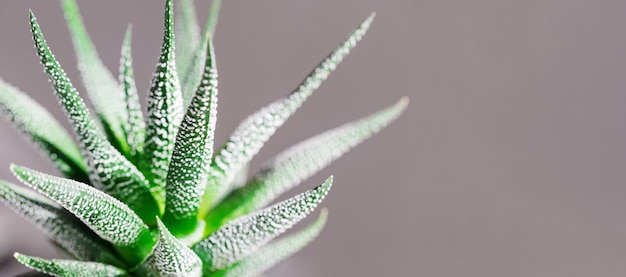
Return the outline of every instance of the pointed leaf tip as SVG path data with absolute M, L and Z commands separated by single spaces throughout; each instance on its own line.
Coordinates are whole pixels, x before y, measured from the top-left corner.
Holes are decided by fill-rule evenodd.
M 399 117 L 406 108 L 409 99 L 404 97 L 395 104 L 369 116 L 343 125 L 327 131 L 299 143 L 278 154 L 274 160 L 268 163 L 244 186 L 236 189 L 231 192 L 205 216 L 205 220 L 211 226 L 215 226 L 256 210 L 266 205 L 287 190 L 292 188 L 327 166 L 357 145 L 378 132 Z
M 202 270 L 202 261 L 194 252 L 173 236 L 161 220 L 157 218 L 157 227 L 159 235 L 158 241 L 146 263 L 143 267 L 156 272 L 158 276 L 177 277 L 197 277 L 201 276 Z
M 272 243 L 262 248 L 231 267 L 217 272 L 216 276 L 227 277 L 248 277 L 257 276 L 279 262 L 301 250 L 319 235 L 326 223 L 327 219 L 327 209 L 323 208 L 317 219 L 303 229 L 297 232 Z
M 128 161 L 107 139 L 98 127 L 85 103 L 52 53 L 36 20 L 32 20 L 31 25 L 31 31 L 36 47 L 36 51 L 54 89 L 56 97 L 74 128 L 74 131 L 80 142 L 82 155 L 88 167 L 89 177 L 93 186 L 126 203 L 143 219 L 149 222 L 153 220 L 153 215 L 159 212 L 158 208 L 149 190 L 146 180 L 133 164 Z
M 200 215 L 204 217 L 211 207 L 233 189 L 229 186 L 239 170 L 252 159 L 269 139 L 306 100 L 322 84 L 363 37 L 369 28 L 374 17 L 370 16 L 353 31 L 347 38 L 319 63 L 297 88 L 286 97 L 278 100 L 252 114 L 242 121 L 215 156 L 211 165 L 212 169 L 211 174 L 208 180 L 203 199 L 203 204 L 200 210 Z
M 204 272 L 208 273 L 217 270 L 222 270 L 236 263 L 290 228 L 305 217 L 324 199 L 332 185 L 332 177 L 329 177 L 322 185 L 252 214 L 234 220 L 211 234 L 192 248 L 204 262 Z
M 153 76 L 152 83 L 148 97 L 146 132 L 143 157 L 140 164 L 141 169 L 149 180 L 152 193 L 162 207 L 165 200 L 165 191 L 166 181 L 170 160 L 174 147 L 179 125 L 184 115 L 182 94 L 176 67 L 176 60 L 174 43 L 173 14 L 172 0 L 167 0 L 165 9 L 164 22 L 164 30 L 160 56 Z
M 18 179 L 35 190 L 58 203 L 75 216 L 100 237 L 112 243 L 121 255 L 131 263 L 143 260 L 150 252 L 153 244 L 149 229 L 135 213 L 125 204 L 101 191 L 82 183 L 45 174 L 24 167 L 16 166 L 11 170 Z

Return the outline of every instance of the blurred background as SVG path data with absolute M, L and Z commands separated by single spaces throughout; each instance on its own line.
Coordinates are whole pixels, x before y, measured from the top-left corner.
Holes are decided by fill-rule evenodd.
M 330 78 L 265 146 L 252 165 L 252 171 L 284 148 L 317 133 L 374 112 L 408 95 L 412 102 L 403 116 L 389 127 L 286 195 L 290 196 L 319 184 L 329 175 L 335 175 L 335 185 L 323 205 L 330 210 L 329 223 L 314 244 L 267 272 L 266 276 L 546 276 L 625 276 L 626 268 L 626 66 L 626 1 L 593 0 L 481 0 L 295 1 L 277 0 L 273 1 L 224 1 L 215 39 L 220 75 L 220 99 L 217 141 L 224 141 L 240 120 L 253 111 L 290 92 L 316 64 L 374 10 L 378 16 L 367 36 Z M 82 92 L 72 46 L 58 1 L 7 1 L 0 2 L 0 76 L 42 102 L 61 122 L 66 123 L 32 47 L 27 18 L 29 8 L 35 12 L 53 51 Z M 144 99 L 157 58 L 162 34 L 162 1 L 107 1 L 83 0 L 79 2 L 87 26 L 105 64 L 117 74 L 120 46 L 127 23 L 134 23 L 133 43 L 137 83 Z M 50 258 L 63 256 L 34 228 L 3 205 L 0 209 L 0 276 L 10 276 L 26 270 L 10 257 L 14 251 Z M 56 175 L 56 171 L 4 121 L 0 121 L 0 179 L 16 182 L 7 168 L 11 162 Z M 204 22 L 211 2 L 196 1 L 200 19 Z

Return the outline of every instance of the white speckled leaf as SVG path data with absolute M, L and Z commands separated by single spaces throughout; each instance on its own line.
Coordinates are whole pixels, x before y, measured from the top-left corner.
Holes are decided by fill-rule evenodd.
M 143 153 L 143 148 L 145 140 L 145 123 L 140 104 L 135 82 L 132 60 L 131 42 L 132 40 L 132 26 L 129 25 L 126 32 L 121 52 L 119 75 L 119 81 L 122 86 L 124 93 L 128 123 L 124 125 L 124 131 L 129 147 L 129 156 L 135 164 Z
M 151 267 L 156 276 L 167 277 L 197 277 L 202 276 L 202 262 L 198 256 L 190 249 L 172 235 L 161 221 L 158 221 L 159 239 L 151 255 L 147 261 L 147 267 Z
M 149 254 L 153 244 L 149 229 L 135 213 L 125 204 L 110 196 L 87 185 L 71 180 L 52 176 L 19 166 L 12 166 L 11 169 L 17 178 L 29 186 L 58 203 L 79 219 L 100 237 L 113 244 L 124 258 L 132 262 L 139 262 Z
M 17 253 L 14 256 L 19 262 L 30 268 L 52 276 L 65 277 L 109 277 L 126 276 L 126 272 L 122 269 L 114 266 L 96 262 L 89 262 L 70 260 L 64 260 L 56 259 L 48 260 Z
M 75 0 L 62 0 L 63 7 L 68 27 L 70 31 L 76 52 L 78 61 L 78 65 L 85 87 L 106 132 L 114 146 L 125 155 L 129 155 L 129 149 L 124 132 L 128 120 L 124 96 L 117 81 L 98 56 L 98 54 L 86 30 L 77 5 Z
M 34 192 L 0 180 L 0 201 L 5 203 L 21 216 L 25 218 L 35 225 L 71 255 L 81 260 L 104 262 L 109 264 L 122 265 L 109 243 L 103 240 L 90 230 L 81 222 L 71 214 L 63 209 L 56 203 Z
M 154 222 L 154 217 L 158 214 L 159 210 L 149 190 L 146 179 L 130 162 L 111 145 L 97 128 L 85 104 L 59 64 L 54 57 L 49 48 L 33 13 L 30 12 L 31 29 L 35 43 L 35 47 L 45 71 L 48 75 L 55 90 L 55 94 L 73 126 L 79 140 L 83 157 L 87 164 L 90 179 L 93 186 L 126 203 L 143 219 L 147 222 Z
M 221 4 L 221 0 L 213 0 L 210 12 L 205 26 L 205 30 L 200 43 L 195 45 L 197 46 L 193 50 L 193 55 L 189 61 L 185 68 L 178 68 L 184 70 L 184 73 L 178 77 L 180 78 L 184 102 L 184 107 L 187 107 L 194 95 L 196 89 L 200 83 L 202 76 L 203 68 L 206 58 L 206 49 L 209 42 L 209 37 L 214 37 L 215 28 L 217 24 L 218 16 Z M 180 3 L 183 5 L 188 1 L 185 1 Z M 186 19 L 190 21 L 190 17 Z M 193 15 L 194 19 L 195 22 L 195 15 Z
M 268 204 L 285 191 L 292 188 L 330 164 L 355 146 L 376 133 L 393 121 L 404 111 L 408 103 L 408 98 L 405 97 L 395 104 L 365 118 L 337 127 L 299 143 L 278 155 L 275 160 L 263 167 L 260 172 L 256 174 L 248 184 L 233 191 L 220 202 L 206 217 L 206 222 L 225 222 L 256 210 Z
M 14 126 L 28 139 L 48 157 L 64 175 L 70 178 L 84 181 L 88 181 L 86 166 L 82 159 L 78 146 L 74 142 L 71 137 L 60 124 L 45 108 L 21 91 L 0 79 L 0 110 L 6 115 L 9 122 Z
M 313 189 L 245 217 L 234 220 L 213 233 L 192 248 L 204 262 L 203 269 L 205 274 L 226 268 L 241 260 L 291 227 L 305 217 L 324 199 L 332 184 L 332 175 L 325 183 Z
M 172 0 L 167 0 L 165 12 L 165 29 L 160 59 L 153 77 L 152 84 L 148 98 L 148 113 L 146 139 L 141 169 L 150 181 L 151 192 L 160 204 L 165 203 L 165 193 L 166 179 L 170 160 L 174 147 L 179 125 L 183 116 L 182 96 L 176 71 L 175 58 L 173 24 L 173 13 Z
M 296 233 L 269 244 L 227 269 L 215 273 L 210 276 L 215 277 L 249 277 L 258 276 L 265 271 L 281 261 L 299 251 L 317 237 L 322 230 L 327 220 L 327 210 L 323 209 L 317 220 L 302 230 Z
M 180 126 L 167 177 L 166 204 L 164 217 L 165 221 L 175 234 L 192 232 L 195 226 L 197 215 L 207 178 L 207 170 L 212 158 L 215 127 L 217 118 L 217 103 L 218 89 L 217 70 L 213 50 L 213 46 L 210 41 L 207 48 L 207 58 L 203 78 Z
M 212 170 L 207 184 L 203 206 L 200 213 L 204 215 L 207 210 L 227 193 L 230 188 L 224 184 L 231 183 L 239 169 L 250 161 L 253 156 L 257 154 L 263 145 L 274 133 L 303 103 L 322 83 L 364 35 L 374 18 L 374 14 L 367 18 L 348 38 L 327 56 L 299 86 L 299 87 L 288 96 L 273 103 L 246 118 L 236 129 L 222 148 L 216 155 L 211 166 Z
M 191 64 L 196 50 L 200 43 L 200 28 L 196 16 L 195 8 L 192 0 L 179 0 L 177 6 L 176 19 L 175 23 L 176 27 L 176 59 L 177 69 L 180 80 L 184 80 L 188 69 Z

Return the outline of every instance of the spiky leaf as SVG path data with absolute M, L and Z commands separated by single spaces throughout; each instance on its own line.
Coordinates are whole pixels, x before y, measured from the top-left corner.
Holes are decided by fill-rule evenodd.
M 158 223 L 159 239 L 151 255 L 147 260 L 147 264 L 142 266 L 149 272 L 157 276 L 166 277 L 197 277 L 202 276 L 202 262 L 198 256 L 190 249 L 172 235 L 164 224 L 159 219 Z
M 206 182 L 208 167 L 212 158 L 214 137 L 217 114 L 217 70 L 213 50 L 213 46 L 210 41 L 207 47 L 207 57 L 203 78 L 180 126 L 167 177 L 167 193 L 164 220 L 175 234 L 188 234 L 196 227 L 197 215 Z
M 239 261 L 294 225 L 311 212 L 325 197 L 332 184 L 332 175 L 325 183 L 313 189 L 272 206 L 245 217 L 240 218 L 229 223 L 213 233 L 192 248 L 204 262 L 203 268 L 205 273 L 224 269 Z
M 191 100 L 194 95 L 195 89 L 200 83 L 203 70 L 203 65 L 206 59 L 206 49 L 209 42 L 209 37 L 214 37 L 215 29 L 217 24 L 219 11 L 221 4 L 221 0 L 213 0 L 210 12 L 206 24 L 204 33 L 201 42 L 197 45 L 193 53 L 193 55 L 189 63 L 186 68 L 182 68 L 184 71 L 183 75 L 179 76 L 181 81 L 181 86 L 183 94 L 184 106 L 187 107 L 191 101 Z
M 375 17 L 372 13 L 353 33 L 316 67 L 313 71 L 300 85 L 295 91 L 285 98 L 277 101 L 249 116 L 239 125 L 215 157 L 211 166 L 212 170 L 207 184 L 203 206 L 201 210 L 202 216 L 218 200 L 222 198 L 230 189 L 224 185 L 231 183 L 239 169 L 250 161 L 253 156 L 257 154 L 263 145 L 274 133 L 303 103 L 322 83 L 364 35 Z
M 165 203 L 165 192 L 166 180 L 170 159 L 173 149 L 179 125 L 183 115 L 182 96 L 176 71 L 175 58 L 173 24 L 173 13 L 172 0 L 167 0 L 165 11 L 165 28 L 160 58 L 153 77 L 152 84 L 148 98 L 148 107 L 147 130 L 142 169 L 150 181 L 151 191 L 160 204 Z
M 27 138 L 48 157 L 64 175 L 70 178 L 84 181 L 88 180 L 86 170 L 86 166 L 82 159 L 79 149 L 65 129 L 58 122 L 47 110 L 34 100 L 16 88 L 0 79 L 0 109 L 7 117 L 10 122 Z
M 264 166 L 262 170 L 254 176 L 248 184 L 233 191 L 218 204 L 207 216 L 205 220 L 217 228 L 220 224 L 263 207 L 287 190 L 299 184 L 340 157 L 353 147 L 378 132 L 398 117 L 405 109 L 408 103 L 408 98 L 404 97 L 394 105 L 367 117 L 330 130 L 299 143 L 281 153 L 270 163 Z
M 145 124 L 135 83 L 133 66 L 132 62 L 131 39 L 132 41 L 132 26 L 129 25 L 126 32 L 121 52 L 119 81 L 122 86 L 124 93 L 128 123 L 124 125 L 125 129 L 124 130 L 129 146 L 129 155 L 136 164 L 143 153 L 143 148 L 145 140 Z
M 82 260 L 103 262 L 108 264 L 121 265 L 123 264 L 116 256 L 110 244 L 104 241 L 91 231 L 81 222 L 56 203 L 31 191 L 0 180 L 0 201 L 8 205 L 17 213 L 28 220 L 35 225 L 54 241 L 70 254 L 75 257 Z
M 149 190 L 146 179 L 135 167 L 108 142 L 106 138 L 97 128 L 85 104 L 48 47 L 34 14 L 31 11 L 30 16 L 31 29 L 35 43 L 35 47 L 45 71 L 49 76 L 57 97 L 72 124 L 80 142 L 82 155 L 87 164 L 90 179 L 93 186 L 128 204 L 140 217 L 148 222 L 154 222 L 154 216 L 160 212 Z
M 99 57 L 95 47 L 93 44 L 85 27 L 75 0 L 62 0 L 63 7 L 78 59 L 78 65 L 85 87 L 104 128 L 107 135 L 115 147 L 125 155 L 130 153 L 124 130 L 128 129 L 127 125 L 128 121 L 124 96 L 119 86 L 112 73 L 108 70 Z
M 12 166 L 11 169 L 16 176 L 21 181 L 59 204 L 73 214 L 99 236 L 113 244 L 123 257 L 131 263 L 137 263 L 150 253 L 153 242 L 148 228 L 141 220 L 127 205 L 108 195 L 85 184 L 70 180 L 52 176 L 19 166 Z
M 296 233 L 269 244 L 229 268 L 217 272 L 210 276 L 221 277 L 250 277 L 257 276 L 279 262 L 301 250 L 305 246 L 318 236 L 325 224 L 327 219 L 327 210 L 323 209 L 317 220 L 302 230 Z
M 64 260 L 56 259 L 48 260 L 17 253 L 13 256 L 20 262 L 28 267 L 38 271 L 52 276 L 65 277 L 100 277 L 105 276 L 109 277 L 126 276 L 126 272 L 122 269 L 111 265 L 95 262 L 87 262 L 71 260 Z

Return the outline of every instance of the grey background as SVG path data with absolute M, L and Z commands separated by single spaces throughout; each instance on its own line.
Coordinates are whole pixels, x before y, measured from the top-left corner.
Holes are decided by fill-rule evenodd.
M 223 141 L 244 116 L 292 90 L 313 66 L 373 10 L 379 14 L 367 37 L 296 115 L 276 135 L 255 160 L 253 168 L 291 144 L 319 132 L 378 110 L 407 94 L 412 99 L 408 110 L 397 122 L 288 194 L 292 195 L 320 183 L 332 173 L 336 184 L 323 205 L 330 209 L 329 223 L 320 237 L 303 251 L 269 271 L 266 276 L 622 276 L 626 273 L 626 122 L 626 1 L 566 0 L 517 1 L 508 0 L 442 1 L 429 0 L 349 1 L 281 1 L 225 1 L 215 41 L 220 73 L 220 101 L 217 141 Z M 66 123 L 33 51 L 28 25 L 28 7 L 36 13 L 53 50 L 72 78 L 79 81 L 71 44 L 58 1 L 29 1 L 5 0 L 0 3 L 0 75 L 46 105 L 61 121 Z M 116 73 L 119 50 L 126 23 L 134 22 L 134 54 L 139 88 L 145 98 L 161 39 L 162 1 L 106 1 L 84 0 L 80 2 L 87 26 L 106 64 Z M 14 251 L 47 257 L 60 256 L 37 231 L 3 206 L 0 210 L 0 253 L 7 256 Z M 56 172 L 2 120 L 0 124 L 0 178 L 14 181 L 7 168 L 11 162 L 52 173 Z M 0 271 L 2 276 L 25 270 L 8 259 Z M 204 20 L 209 2 L 197 1 L 200 17 Z

